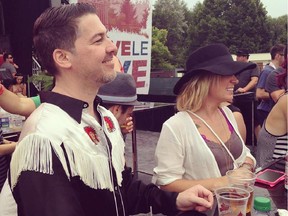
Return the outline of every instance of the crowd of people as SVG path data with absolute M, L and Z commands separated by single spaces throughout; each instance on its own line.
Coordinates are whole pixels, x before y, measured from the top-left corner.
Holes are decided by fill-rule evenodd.
M 18 143 L 12 143 L 0 137 L 0 172 L 2 156 L 13 152 L 9 167 L 6 162 L 5 172 L 0 173 L 0 215 L 6 216 L 71 215 L 83 216 L 108 215 L 131 215 L 150 212 L 175 215 L 183 211 L 208 211 L 213 205 L 213 190 L 229 184 L 225 173 L 230 170 L 255 172 L 255 166 L 261 166 L 274 158 L 280 157 L 287 153 L 287 48 L 282 44 L 271 47 L 271 62 L 261 73 L 255 64 L 249 61 L 249 51 L 238 49 L 236 62 L 224 44 L 212 44 L 199 48 L 188 57 L 186 63 L 186 73 L 175 85 L 174 92 L 177 97 L 176 106 L 178 112 L 163 124 L 155 154 L 157 163 L 154 169 L 153 183 L 147 185 L 134 178 L 131 168 L 127 167 L 125 161 L 125 135 L 133 130 L 132 113 L 135 105 L 138 105 L 135 81 L 131 75 L 124 73 L 120 67 L 116 68 L 114 63 L 117 48 L 107 35 L 107 30 L 98 17 L 94 7 L 88 4 L 78 3 L 49 8 L 38 17 L 33 27 L 33 40 L 37 55 L 44 67 L 54 76 L 55 84 L 50 92 L 40 92 L 39 96 L 29 98 L 17 96 L 23 93 L 23 76 L 17 76 L 16 67 L 9 60 L 12 54 L 4 53 L 3 60 L 15 81 L 15 85 L 0 85 L 0 106 L 9 112 L 27 116 Z M 257 110 L 265 107 L 264 103 L 268 99 L 272 105 L 269 111 L 258 117 L 257 125 L 259 129 L 256 160 L 246 145 L 246 127 L 242 115 L 246 115 L 233 99 L 235 93 L 243 94 L 247 92 L 254 92 L 256 98 L 261 100 Z M 279 122 L 278 126 L 272 125 L 275 121 Z M 58 34 L 64 36 L 54 38 Z
M 270 50 L 271 61 L 268 64 L 264 65 L 263 69 L 261 70 L 257 67 L 251 70 L 246 70 L 243 72 L 236 75 L 239 82 L 240 83 L 236 84 L 234 90 L 237 95 L 234 99 L 233 104 L 240 109 L 241 113 L 244 115 L 245 123 L 247 127 L 247 132 L 254 131 L 254 135 L 256 140 L 257 140 L 259 132 L 264 122 L 275 103 L 279 98 L 285 91 L 284 87 L 279 87 L 276 81 L 277 74 L 281 73 L 282 68 L 285 63 L 285 57 L 284 53 L 285 49 L 285 45 L 281 44 L 277 44 L 272 46 Z M 245 62 L 249 62 L 249 57 L 250 55 L 248 49 L 239 49 L 236 54 L 236 61 Z M 253 104 L 253 108 L 254 118 L 251 114 L 251 101 Z M 251 119 L 253 118 L 254 125 L 251 128 Z M 246 95 L 242 93 L 248 93 L 250 94 L 242 97 L 240 95 Z M 251 142 L 250 144 L 255 144 Z M 250 136 L 250 140 L 252 139 Z

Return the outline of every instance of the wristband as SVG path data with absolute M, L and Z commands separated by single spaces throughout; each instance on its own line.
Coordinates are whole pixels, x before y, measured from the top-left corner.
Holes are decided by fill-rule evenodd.
M 5 88 L 1 83 L 0 85 L 0 95 L 2 95 L 5 89 Z

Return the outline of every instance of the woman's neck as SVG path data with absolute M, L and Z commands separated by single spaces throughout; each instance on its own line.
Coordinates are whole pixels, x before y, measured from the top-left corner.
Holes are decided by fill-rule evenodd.
M 199 110 L 195 111 L 196 114 L 204 117 L 204 116 L 208 118 L 212 118 L 213 116 L 215 117 L 219 111 L 219 105 L 213 104 L 203 103 L 203 104 Z

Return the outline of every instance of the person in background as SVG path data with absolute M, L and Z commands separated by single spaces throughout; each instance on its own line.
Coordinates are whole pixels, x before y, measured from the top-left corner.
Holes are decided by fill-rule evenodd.
M 270 49 L 271 61 L 267 66 L 266 64 L 260 75 L 256 90 L 256 98 L 258 99 L 259 103 L 257 107 L 257 119 L 258 123 L 262 126 L 265 119 L 266 119 L 274 104 L 274 102 L 270 97 L 269 93 L 265 91 L 265 87 L 267 78 L 270 73 L 278 68 L 283 64 L 284 60 L 284 52 L 285 46 L 282 44 L 279 44 L 275 45 Z
M 114 69 L 113 56 L 117 48 L 107 36 L 107 30 L 96 14 L 95 8 L 90 4 L 78 3 L 49 8 L 38 17 L 34 25 L 33 34 L 34 45 L 41 63 L 48 71 L 55 76 L 55 86 L 51 92 L 44 92 L 40 94 L 41 104 L 27 119 L 22 130 L 18 144 L 12 156 L 9 175 L 9 186 L 17 205 L 13 208 L 18 210 L 18 216 L 28 215 L 32 216 L 45 215 L 62 216 L 75 215 L 79 216 L 116 215 L 125 215 L 149 212 L 151 205 L 154 212 L 161 212 L 165 214 L 176 214 L 180 210 L 185 211 L 195 209 L 202 212 L 213 205 L 213 196 L 211 192 L 199 185 L 191 188 L 181 193 L 169 193 L 161 190 L 153 184 L 145 185 L 140 181 L 134 180 L 131 171 L 125 165 L 124 150 L 125 144 L 115 118 L 112 113 L 100 105 L 101 99 L 96 96 L 101 86 L 112 81 L 116 75 Z M 11 203 L 4 203 L 4 208 L 11 207 Z M 54 37 L 59 34 L 63 37 Z M 4 211 L 1 205 L 0 211 Z
M 13 57 L 12 53 L 8 52 L 6 53 L 4 53 L 3 56 L 3 61 L 4 61 L 1 66 L 1 68 L 5 68 L 11 73 L 12 77 L 16 77 L 15 76 L 17 72 L 16 67 L 14 65 L 13 61 Z
M 246 135 L 248 135 L 247 143 L 252 145 L 252 139 L 250 131 L 254 128 L 255 134 L 257 138 L 260 127 L 256 117 L 257 109 L 258 102 L 257 102 L 255 97 L 256 87 L 258 81 L 259 73 L 259 68 L 255 67 L 254 69 L 245 70 L 238 74 L 235 75 L 239 82 L 234 86 L 234 92 L 239 95 L 233 99 L 233 105 L 239 108 L 243 115 L 246 127 Z M 248 63 L 250 55 L 248 49 L 238 49 L 236 53 L 236 61 L 240 62 L 244 62 Z M 254 124 L 252 127 L 252 116 L 253 118 L 252 112 L 254 112 Z M 253 103 L 253 110 L 251 110 L 251 103 Z M 245 95 L 245 94 L 244 93 L 248 92 L 251 94 Z
M 16 70 L 20 69 L 19 68 L 19 67 L 14 61 L 13 55 L 12 58 L 7 58 L 9 59 L 9 63 L 13 65 Z M 10 54 L 11 54 L 11 53 L 10 52 Z
M 9 166 L 11 155 L 15 149 L 16 145 L 16 142 L 5 139 L 3 137 L 2 125 L 1 124 L 0 131 L 0 192 L 1 194 L 1 190 L 7 177 L 7 173 Z M 0 86 L 0 98 L 1 96 L 1 95 L 5 89 L 5 88 L 1 83 Z M 12 97 L 18 98 L 18 97 L 9 91 L 5 90 L 10 93 L 8 93 L 8 95 L 12 95 Z M 16 104 L 11 103 L 11 107 L 14 107 L 18 105 Z M 2 108 L 1 104 L 0 107 Z
M 5 72 L 1 72 L 1 79 L 6 88 L 10 88 L 9 87 L 12 83 L 15 76 L 17 72 L 16 69 L 11 62 L 13 62 L 13 57 L 11 53 L 4 53 L 3 58 L 4 62 L 3 63 L 0 67 L 1 68 L 6 70 Z
M 242 93 L 249 92 L 253 92 L 255 93 L 259 75 L 259 69 L 260 68 L 256 67 L 253 69 L 245 70 L 238 74 L 236 76 L 239 82 L 234 86 L 234 89 L 235 93 Z M 236 61 L 248 63 L 250 54 L 249 54 L 248 50 L 244 49 L 238 49 L 238 51 L 236 53 Z
M 10 113 L 15 114 L 21 115 L 27 117 L 41 104 L 40 97 L 38 96 L 28 98 L 20 97 L 8 90 L 1 83 L 0 85 L 0 106 L 6 111 Z
M 133 112 L 134 106 L 141 104 L 137 101 L 136 84 L 134 79 L 132 75 L 118 72 L 116 78 L 111 82 L 102 86 L 99 90 L 98 95 L 102 100 L 101 106 L 102 105 L 107 109 L 111 111 L 116 118 L 122 131 L 123 135 L 132 132 L 133 128 L 132 114 Z
M 14 81 L 10 87 L 9 86 L 9 90 L 15 94 L 20 97 L 27 97 L 27 92 L 26 85 L 23 81 L 23 76 L 21 74 L 17 73 L 15 76 Z
M 4 61 L 3 56 L 5 52 L 5 50 L 4 52 L 1 48 L 0 51 L 0 67 L 2 65 Z
M 263 167 L 274 159 L 285 156 L 288 150 L 288 138 L 287 115 L 287 106 L 288 102 L 287 97 L 288 97 L 287 92 L 287 46 L 285 52 L 285 60 L 282 68 L 277 69 L 279 72 L 275 78 L 277 79 L 276 82 L 278 84 L 279 88 L 284 89 L 284 93 L 278 99 L 264 122 L 263 126 L 260 131 L 259 135 L 259 139 L 257 143 L 257 155 L 256 153 L 257 164 L 259 167 Z
M 234 61 L 226 46 L 222 44 L 211 44 L 198 49 L 191 54 L 186 62 L 186 73 L 176 84 L 174 88 L 174 92 L 177 96 L 176 104 L 179 112 L 166 121 L 163 125 L 157 145 L 155 154 L 156 158 L 156 166 L 154 170 L 153 182 L 160 186 L 163 190 L 180 192 L 194 185 L 199 184 L 210 190 L 214 190 L 215 188 L 228 185 L 228 180 L 226 176 L 226 172 L 233 169 L 253 171 L 256 164 L 254 157 L 250 154 L 250 150 L 246 147 L 240 134 L 237 127 L 237 123 L 230 109 L 225 106 L 221 106 L 221 104 L 228 101 L 232 101 L 234 88 L 238 81 L 234 75 L 244 70 L 255 68 L 255 64 Z
M 271 99 L 276 103 L 280 97 L 284 94 L 286 90 L 284 86 L 279 86 L 277 82 L 278 79 L 277 78 L 279 75 L 283 73 L 283 69 L 286 69 L 287 71 L 287 57 L 286 59 L 287 54 L 286 55 L 285 53 L 287 53 L 287 46 L 286 47 L 284 53 L 284 59 L 285 59 L 281 66 L 281 67 L 278 68 L 270 73 L 267 78 L 265 86 L 265 90 L 269 93 Z
M 10 159 L 11 155 L 14 150 L 16 146 L 16 142 L 10 141 L 3 138 L 3 132 L 1 128 L 0 129 L 0 194 L 4 183 L 7 177 L 7 173 L 9 166 Z

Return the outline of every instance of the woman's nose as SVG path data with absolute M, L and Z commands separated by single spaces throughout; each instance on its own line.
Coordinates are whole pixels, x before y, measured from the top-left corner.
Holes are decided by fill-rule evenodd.
M 238 85 L 239 81 L 236 77 L 237 76 L 233 75 L 233 78 L 231 82 L 236 85 L 237 83 Z

